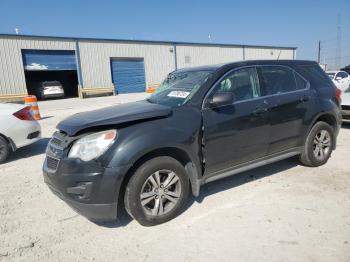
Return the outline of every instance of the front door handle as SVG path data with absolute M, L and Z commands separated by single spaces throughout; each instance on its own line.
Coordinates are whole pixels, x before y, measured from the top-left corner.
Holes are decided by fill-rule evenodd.
M 300 100 L 302 102 L 306 102 L 310 100 L 310 96 L 309 95 L 305 95 L 301 97 Z
M 258 107 L 257 106 L 253 112 L 254 115 L 259 116 L 267 112 L 268 110 L 269 109 L 259 106 Z

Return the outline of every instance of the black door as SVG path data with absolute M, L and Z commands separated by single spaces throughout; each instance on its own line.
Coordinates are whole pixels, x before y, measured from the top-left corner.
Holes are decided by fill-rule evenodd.
M 232 71 L 217 84 L 206 100 L 211 100 L 216 93 L 229 92 L 233 92 L 234 96 L 234 103 L 224 106 L 213 108 L 208 107 L 203 110 L 203 125 L 205 168 L 205 174 L 209 174 L 252 160 L 256 159 L 265 155 L 268 147 L 268 135 L 269 131 L 268 118 L 268 100 L 263 98 L 265 91 L 260 88 L 257 72 L 255 67 L 249 67 Z
M 293 70 L 287 67 L 279 66 L 263 66 L 258 70 L 261 70 L 262 81 L 269 95 L 275 98 L 275 102 L 273 106 L 271 106 L 269 115 L 271 128 L 269 142 L 268 154 L 272 154 L 296 147 L 301 146 L 306 127 L 305 123 L 307 118 L 314 113 L 312 108 L 317 108 L 315 105 L 315 94 L 314 90 L 309 88 L 309 83 Z

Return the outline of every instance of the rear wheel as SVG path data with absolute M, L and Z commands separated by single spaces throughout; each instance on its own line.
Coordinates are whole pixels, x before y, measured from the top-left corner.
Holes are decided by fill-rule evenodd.
M 186 202 L 187 197 L 189 193 L 189 179 L 183 166 L 176 160 L 170 157 L 157 157 L 146 162 L 139 167 L 131 178 L 126 188 L 124 200 L 126 209 L 129 214 L 130 215 L 141 224 L 145 226 L 151 226 L 163 223 L 170 220 L 175 217 L 180 213 Z
M 7 159 L 10 152 L 10 148 L 8 143 L 1 135 L 0 138 L 0 164 L 6 161 L 6 159 Z
M 302 164 L 309 166 L 317 167 L 326 163 L 330 157 L 333 149 L 335 141 L 333 128 L 329 124 L 320 121 L 315 124 L 312 128 L 306 140 L 304 150 L 300 157 L 300 160 Z

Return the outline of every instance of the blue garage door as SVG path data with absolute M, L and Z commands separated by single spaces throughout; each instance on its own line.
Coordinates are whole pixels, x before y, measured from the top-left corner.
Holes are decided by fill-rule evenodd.
M 126 93 L 145 92 L 146 88 L 145 74 L 144 63 L 143 59 L 113 59 L 111 62 L 112 79 L 115 89 L 116 93 Z
M 57 50 L 23 50 L 22 53 L 23 61 L 25 70 L 77 70 L 75 52 L 73 51 Z

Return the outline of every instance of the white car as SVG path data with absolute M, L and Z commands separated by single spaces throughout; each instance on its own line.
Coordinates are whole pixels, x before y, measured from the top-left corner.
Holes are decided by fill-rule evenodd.
M 60 81 L 46 81 L 44 82 L 40 82 L 38 87 L 38 96 L 40 99 L 55 98 L 64 98 L 65 95 L 63 86 L 62 85 Z
M 5 103 L 0 103 L 0 163 L 5 162 L 11 151 L 13 152 L 19 148 L 33 143 L 37 141 L 41 138 L 41 128 L 39 123 L 33 118 L 33 114 L 31 108 L 25 105 Z
M 344 120 L 350 120 L 350 87 L 343 92 L 342 91 L 341 98 L 342 99 L 341 108 L 342 116 Z
M 349 88 L 350 84 L 350 76 L 347 72 L 343 71 L 327 71 L 326 73 L 332 80 L 338 89 L 339 89 L 343 92 Z

